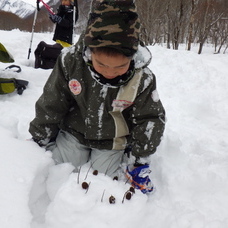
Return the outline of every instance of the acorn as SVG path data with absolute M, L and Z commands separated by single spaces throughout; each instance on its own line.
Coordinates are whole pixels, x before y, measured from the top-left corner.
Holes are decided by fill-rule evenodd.
M 111 204 L 115 204 L 115 197 L 111 195 L 109 198 L 109 203 Z
M 97 176 L 98 174 L 98 170 L 94 170 L 93 173 L 93 175 Z
M 118 181 L 118 176 L 114 176 L 113 179 L 114 180 Z
M 130 200 L 132 196 L 132 194 L 129 190 L 129 192 L 127 192 L 125 197 L 126 197 L 127 200 Z
M 88 189 L 89 188 L 89 184 L 87 182 L 83 182 L 82 185 L 83 190 L 84 189 Z
M 134 187 L 130 187 L 129 191 L 133 193 L 135 193 L 135 188 Z
M 130 200 L 132 196 L 133 193 L 129 191 L 126 191 L 123 197 L 122 202 L 123 204 L 124 202 L 125 197 L 127 200 Z

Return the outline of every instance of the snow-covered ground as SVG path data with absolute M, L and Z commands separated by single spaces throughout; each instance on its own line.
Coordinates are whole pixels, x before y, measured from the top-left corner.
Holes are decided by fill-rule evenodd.
M 34 59 L 33 51 L 41 40 L 52 43 L 52 34 L 34 34 L 31 57 L 27 59 L 31 34 L 14 30 L 12 31 L 0 31 L 0 41 L 15 58 L 15 64 L 20 65 L 22 69 L 22 73 L 14 73 L 2 70 L 11 64 L 0 63 L 1 77 L 13 77 L 28 80 L 30 84 L 21 96 L 16 93 L 0 96 L 0 143 L 1 147 L 0 160 L 0 228 L 7 228 L 89 228 L 123 228 L 127 227 L 136 228 L 140 227 L 149 228 L 227 228 L 228 218 L 228 127 L 228 54 L 214 55 L 212 47 L 205 47 L 201 55 L 197 55 L 197 46 L 190 53 L 182 48 L 177 51 L 158 46 L 149 47 L 153 54 L 153 58 L 150 67 L 157 77 L 157 84 L 160 97 L 166 109 L 167 115 L 167 122 L 164 138 L 156 153 L 151 156 L 151 178 L 157 188 L 153 195 L 147 196 L 137 191 L 131 200 L 126 200 L 122 203 L 124 194 L 130 187 L 122 181 L 114 181 L 102 174 L 93 175 L 88 165 L 83 166 L 80 174 L 70 174 L 73 167 L 69 164 L 64 164 L 54 167 L 50 152 L 46 152 L 33 142 L 26 140 L 31 137 L 28 131 L 29 123 L 34 117 L 35 102 L 41 94 L 43 86 L 52 70 L 33 69 Z M 82 189 L 81 184 L 84 180 L 90 185 L 88 191 Z M 112 194 L 116 199 L 116 204 L 109 204 L 109 198 Z M 46 183 L 48 172 L 49 176 Z

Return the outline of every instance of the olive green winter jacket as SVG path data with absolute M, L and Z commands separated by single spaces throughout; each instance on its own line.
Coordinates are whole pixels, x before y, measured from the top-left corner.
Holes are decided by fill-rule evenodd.
M 144 157 L 154 153 L 161 140 L 163 134 L 165 123 L 165 112 L 156 90 L 156 80 L 154 75 L 147 67 L 151 59 L 151 55 L 148 49 L 144 47 L 140 47 L 135 58 L 135 72 L 133 77 L 126 84 L 119 86 L 104 85 L 94 79 L 93 74 L 88 65 L 84 53 L 85 48 L 81 38 L 76 45 L 62 52 L 50 76 L 45 85 L 43 93 L 36 104 L 36 115 L 34 119 L 30 124 L 30 132 L 37 143 L 45 145 L 51 140 L 55 139 L 60 129 L 64 130 L 72 134 L 83 144 L 91 148 L 124 150 L 127 145 L 132 144 L 132 154 L 137 157 Z

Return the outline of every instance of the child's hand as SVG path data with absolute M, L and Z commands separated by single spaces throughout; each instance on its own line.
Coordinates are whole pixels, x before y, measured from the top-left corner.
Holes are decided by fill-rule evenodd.
M 134 164 L 134 166 L 127 166 L 126 173 L 127 177 L 130 181 L 132 186 L 137 189 L 141 190 L 142 193 L 148 193 L 153 191 L 153 185 L 149 177 L 149 174 L 151 171 L 148 164 Z

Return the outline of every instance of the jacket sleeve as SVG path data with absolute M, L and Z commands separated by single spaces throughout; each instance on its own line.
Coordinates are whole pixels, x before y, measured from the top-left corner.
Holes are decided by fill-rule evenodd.
M 43 93 L 36 103 L 35 108 L 36 114 L 35 112 L 35 117 L 30 124 L 29 131 L 36 142 L 41 145 L 45 145 L 51 140 L 55 139 L 58 133 L 59 129 L 59 125 L 61 121 L 71 106 L 72 101 L 72 97 L 68 86 L 68 82 L 65 77 L 61 61 L 61 54 L 52 72 L 43 89 Z
M 139 89 L 138 94 L 135 100 L 131 119 L 133 126 L 132 135 L 131 133 L 132 154 L 136 157 L 145 157 L 151 154 L 155 153 L 156 150 L 161 141 L 165 127 L 165 111 L 163 106 L 159 98 L 156 88 L 156 80 L 155 75 L 150 72 L 149 74 L 144 74 L 144 79 L 142 84 Z
M 61 17 L 63 19 L 58 23 L 61 27 L 65 27 L 68 28 L 72 26 L 73 26 L 73 9 L 70 9 L 66 10 L 63 12 L 60 11 L 57 15 Z

